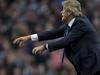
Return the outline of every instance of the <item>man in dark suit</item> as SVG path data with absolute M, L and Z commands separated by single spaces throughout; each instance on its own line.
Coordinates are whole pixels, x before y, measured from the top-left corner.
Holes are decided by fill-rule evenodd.
M 43 32 L 31 35 L 18 38 L 13 42 L 16 43 L 20 45 L 25 41 L 31 40 L 32 39 L 34 41 L 41 41 L 53 39 L 58 38 L 64 36 L 62 39 L 48 43 L 45 44 L 37 47 L 33 48 L 32 52 L 35 54 L 40 54 L 44 52 L 46 50 L 52 51 L 57 50 L 63 48 L 65 48 L 64 53 L 66 56 L 70 61 L 73 65 L 74 66 L 77 73 L 77 75 L 100 75 L 100 42 L 98 36 L 97 36 L 95 28 L 93 26 L 87 18 L 88 17 L 83 16 L 81 12 L 81 10 L 80 3 L 78 1 L 74 0 L 68 0 L 63 2 L 63 9 L 61 13 L 62 13 L 62 19 L 65 23 L 66 25 L 58 29 L 53 30 L 51 31 Z

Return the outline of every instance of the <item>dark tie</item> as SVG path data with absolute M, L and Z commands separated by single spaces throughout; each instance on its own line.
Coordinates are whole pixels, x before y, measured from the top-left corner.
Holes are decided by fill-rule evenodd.
M 67 36 L 70 30 L 70 28 L 67 24 L 64 32 L 64 37 Z M 65 48 L 63 51 L 62 62 L 63 64 L 64 54 Z
M 70 30 L 70 28 L 67 24 L 66 26 L 64 34 L 64 37 L 67 36 Z

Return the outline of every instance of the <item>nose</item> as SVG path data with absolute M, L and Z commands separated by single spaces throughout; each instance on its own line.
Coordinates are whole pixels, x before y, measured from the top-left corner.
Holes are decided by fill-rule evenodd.
M 61 11 L 61 13 L 62 15 L 63 11 Z
M 63 15 L 63 13 L 65 12 L 61 11 L 61 15 Z

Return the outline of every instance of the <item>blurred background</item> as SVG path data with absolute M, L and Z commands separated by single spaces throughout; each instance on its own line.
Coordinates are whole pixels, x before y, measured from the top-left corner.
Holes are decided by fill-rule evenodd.
M 20 47 L 17 46 L 12 44 L 13 40 L 18 37 L 32 34 L 53 29 L 58 28 L 62 25 L 61 18 L 62 3 L 63 0 L 0 0 L 0 75 L 66 75 L 66 74 L 65 70 L 61 68 L 61 56 L 62 52 L 61 50 L 50 53 L 48 52 L 43 55 L 33 55 L 32 52 L 31 52 L 34 47 L 42 44 L 46 42 L 45 41 L 41 42 L 33 43 L 35 42 L 30 41 L 24 44 L 24 46 Z M 100 36 L 100 0 L 79 0 L 81 4 L 82 8 L 82 12 L 86 15 L 93 24 L 96 29 L 99 36 Z

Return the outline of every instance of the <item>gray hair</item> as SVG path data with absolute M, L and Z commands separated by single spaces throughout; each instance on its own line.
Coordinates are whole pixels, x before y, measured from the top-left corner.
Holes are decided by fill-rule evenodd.
M 67 0 L 62 2 L 63 8 L 65 10 L 70 10 L 70 12 L 72 12 L 74 16 L 77 16 L 81 15 L 81 7 L 80 3 L 76 0 Z

